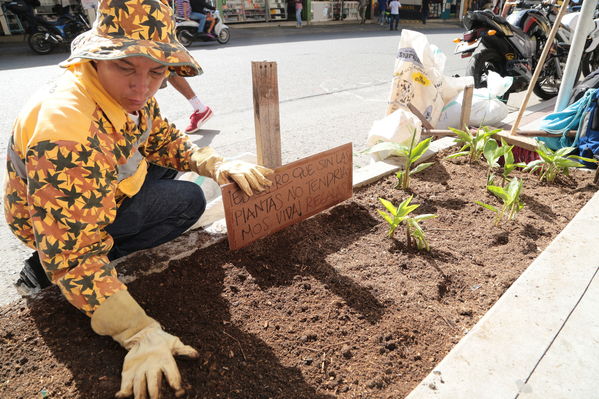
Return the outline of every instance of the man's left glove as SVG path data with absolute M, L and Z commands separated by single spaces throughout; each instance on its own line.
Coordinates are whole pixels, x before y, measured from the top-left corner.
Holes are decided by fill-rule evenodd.
M 147 398 L 154 399 L 159 398 L 163 373 L 178 398 L 186 392 L 181 385 L 181 376 L 173 355 L 180 355 L 195 359 L 199 356 L 197 351 L 190 346 L 184 345 L 179 338 L 165 332 L 157 321 L 147 316 L 145 312 L 131 296 L 127 290 L 121 290 L 109 297 L 93 314 L 91 320 L 92 329 L 99 335 L 109 335 L 128 351 L 123 363 L 121 387 L 114 397 L 119 398 L 126 398 L 134 395 L 135 399 Z
M 220 185 L 229 183 L 233 181 L 249 196 L 253 195 L 253 191 L 263 191 L 273 183 L 265 177 L 272 174 L 273 170 L 259 165 L 237 160 L 224 161 L 222 157 L 214 153 L 212 149 L 208 147 L 204 147 L 194 152 L 191 156 L 191 169 L 200 175 L 211 177 Z

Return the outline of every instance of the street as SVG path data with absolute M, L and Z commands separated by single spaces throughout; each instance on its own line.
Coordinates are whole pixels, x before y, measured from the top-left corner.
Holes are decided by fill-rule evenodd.
M 213 109 L 215 115 L 193 139 L 200 145 L 210 145 L 225 156 L 231 156 L 244 152 L 255 152 L 251 67 L 251 61 L 277 61 L 280 105 L 280 118 L 283 162 L 287 163 L 347 142 L 354 142 L 354 152 L 364 151 L 367 134 L 373 121 L 384 117 L 399 36 L 398 32 L 390 32 L 387 26 L 371 25 L 310 26 L 299 30 L 293 27 L 246 29 L 233 29 L 231 42 L 224 46 L 215 43 L 194 43 L 190 50 L 203 67 L 205 74 L 190 79 L 190 83 L 202 101 Z M 2 133 L 0 148 L 4 159 L 11 126 L 20 109 L 37 90 L 51 84 L 63 72 L 56 64 L 69 56 L 65 50 L 42 56 L 32 54 L 22 42 L 19 49 L 12 44 L 9 51 L 1 51 L 0 72 L 3 89 L 0 101 L 0 129 Z M 4 261 L 0 267 L 0 305 L 17 298 L 12 286 L 25 259 L 31 253 L 9 231 L 3 216 L 0 231 L 0 255 Z M 426 30 L 418 23 L 410 28 L 425 32 L 432 43 L 438 46 L 447 56 L 446 75 L 463 74 L 467 61 L 453 55 L 454 44 L 452 40 L 464 30 L 457 25 L 427 25 Z M 185 128 L 192 109 L 188 102 L 170 86 L 156 94 L 162 113 L 181 129 Z M 354 160 L 356 167 L 368 163 L 368 156 L 357 154 Z

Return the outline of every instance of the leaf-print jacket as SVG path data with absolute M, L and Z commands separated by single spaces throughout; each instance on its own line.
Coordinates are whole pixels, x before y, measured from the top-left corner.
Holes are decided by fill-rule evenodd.
M 199 149 L 186 136 L 162 118 L 155 98 L 150 99 L 140 112 L 139 125 L 133 122 L 122 107 L 101 87 L 94 67 L 87 62 L 70 67 L 57 87 L 44 98 L 38 98 L 26 105 L 15 122 L 8 150 L 4 203 L 7 222 L 14 234 L 28 246 L 38 251 L 43 266 L 51 281 L 58 285 L 65 296 L 75 306 L 91 317 L 96 308 L 115 292 L 126 289 L 106 256 L 114 243 L 111 237 L 104 228 L 114 221 L 119 203 L 127 196 L 135 195 L 143 183 L 149 162 L 182 171 L 190 170 L 189 163 L 191 153 Z M 207 146 L 199 151 L 212 152 Z

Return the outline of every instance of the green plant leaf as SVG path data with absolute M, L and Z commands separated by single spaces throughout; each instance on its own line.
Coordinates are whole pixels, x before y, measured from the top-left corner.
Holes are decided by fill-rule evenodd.
M 418 143 L 418 145 L 412 149 L 410 157 L 412 161 L 416 161 L 417 160 L 426 152 L 429 147 L 432 138 L 428 138 Z
M 438 215 L 434 214 L 423 214 L 415 216 L 412 218 L 418 222 L 429 219 L 438 217 Z
M 383 211 L 379 209 L 377 209 L 377 211 L 381 216 L 386 221 L 391 225 L 395 224 L 393 219 L 390 215 Z
M 508 201 L 508 196 L 504 188 L 497 186 L 489 185 L 490 186 L 487 186 L 488 191 L 489 191 L 504 201 Z
M 380 142 L 369 148 L 364 151 L 367 153 L 374 153 L 384 151 L 390 151 L 393 155 L 397 156 L 401 156 L 406 157 L 410 149 L 406 146 L 398 143 L 392 142 Z
M 384 206 L 391 214 L 393 216 L 397 216 L 397 208 L 389 201 L 383 198 L 379 198 L 379 200 Z
M 484 203 L 480 201 L 475 201 L 475 203 L 479 205 L 496 213 L 500 212 L 499 211 L 498 209 L 491 205 Z
M 418 173 L 427 168 L 433 165 L 435 163 L 422 163 L 420 164 L 419 164 L 413 169 L 408 173 L 411 175 Z

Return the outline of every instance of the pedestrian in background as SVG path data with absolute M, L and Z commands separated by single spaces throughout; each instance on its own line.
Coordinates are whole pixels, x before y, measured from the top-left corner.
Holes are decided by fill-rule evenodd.
M 302 27 L 302 23 L 301 14 L 303 9 L 303 5 L 302 0 L 295 0 L 296 23 L 296 27 L 300 28 Z
M 359 0 L 359 10 L 358 8 L 360 19 L 360 24 L 365 24 L 366 16 L 367 9 L 370 3 L 370 0 Z
M 399 16 L 399 11 L 401 7 L 400 1 L 396 0 L 391 0 L 388 7 L 390 11 L 390 30 L 398 30 L 399 20 L 400 14 Z
M 430 0 L 422 0 L 421 9 L 421 17 L 423 24 L 425 24 L 429 14 L 429 4 Z
M 387 0 L 379 0 L 378 3 L 379 15 L 379 19 L 378 21 L 382 27 L 384 25 L 388 22 L 386 20 Z

